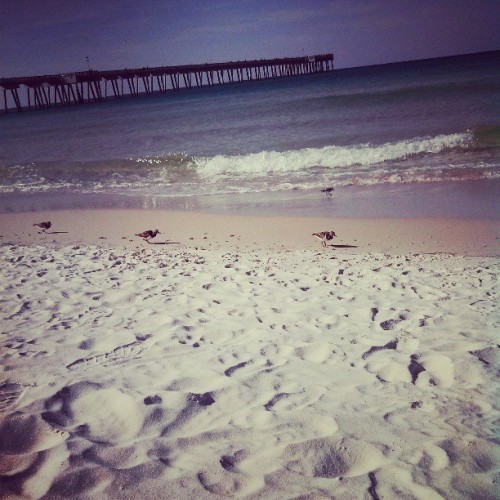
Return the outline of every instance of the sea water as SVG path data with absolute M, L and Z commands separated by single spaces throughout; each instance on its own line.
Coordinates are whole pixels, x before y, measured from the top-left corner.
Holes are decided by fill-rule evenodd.
M 270 209 L 279 212 L 331 214 L 336 201 L 357 198 L 358 212 L 367 196 L 366 213 L 378 198 L 393 197 L 393 215 L 400 214 L 412 194 L 423 196 L 420 208 L 438 204 L 444 185 L 454 207 L 461 206 L 461 216 L 498 216 L 500 125 L 500 52 L 341 70 L 319 74 L 258 81 L 113 100 L 102 103 L 0 115 L 0 211 L 97 206 L 129 206 L 189 208 L 215 210 Z M 334 188 L 331 198 L 321 191 L 326 188 Z M 345 217 L 346 205 L 337 206 Z

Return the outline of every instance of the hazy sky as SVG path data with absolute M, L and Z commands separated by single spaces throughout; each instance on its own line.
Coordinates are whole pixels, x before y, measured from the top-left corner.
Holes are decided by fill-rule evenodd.
M 500 49 L 500 0 L 0 0 L 0 77 L 46 74 L 87 70 L 87 55 L 92 68 L 98 70 L 267 58 L 327 53 L 334 52 L 337 68 Z

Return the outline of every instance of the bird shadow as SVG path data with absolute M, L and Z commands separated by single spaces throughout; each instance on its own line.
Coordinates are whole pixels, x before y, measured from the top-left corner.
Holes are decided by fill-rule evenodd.
M 148 244 L 153 245 L 169 245 L 180 244 L 180 242 L 168 241 L 164 241 L 166 242 L 148 242 Z
M 344 244 L 339 244 L 337 245 L 330 245 L 330 247 L 339 249 L 340 248 L 358 248 L 358 247 L 354 245 Z
M 44 234 L 68 234 L 68 231 L 56 231 L 48 232 L 46 230 Z

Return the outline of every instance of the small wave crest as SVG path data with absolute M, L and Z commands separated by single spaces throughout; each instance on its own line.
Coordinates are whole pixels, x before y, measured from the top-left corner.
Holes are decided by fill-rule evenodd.
M 208 177 L 227 174 L 232 175 L 257 176 L 273 174 L 296 172 L 313 168 L 336 169 L 343 169 L 354 166 L 367 166 L 389 161 L 403 160 L 416 155 L 438 153 L 448 149 L 459 148 L 466 148 L 472 144 L 474 136 L 472 132 L 467 132 L 423 138 L 418 138 L 379 145 L 363 144 L 348 146 L 326 146 L 322 148 L 310 148 L 280 152 L 266 151 L 252 154 L 228 156 L 224 155 L 193 159 L 198 169 L 199 174 Z

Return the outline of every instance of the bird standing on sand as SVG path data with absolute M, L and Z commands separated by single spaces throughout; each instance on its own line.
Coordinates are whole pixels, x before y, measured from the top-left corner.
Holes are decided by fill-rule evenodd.
M 147 230 L 141 233 L 135 235 L 142 238 L 147 242 L 149 243 L 149 239 L 155 238 L 157 234 L 161 234 L 159 230 L 157 229 L 153 230 Z
M 338 235 L 333 231 L 322 231 L 324 232 L 315 233 L 311 234 L 320 240 L 322 241 L 322 245 L 326 247 L 327 243 L 326 242 L 331 240 Z
M 52 226 L 51 221 L 45 221 L 47 222 L 42 222 L 33 224 L 33 226 L 36 226 L 42 229 L 42 232 L 44 232 Z
M 334 189 L 333 187 L 326 187 L 328 188 L 321 189 L 321 192 L 325 193 L 326 196 L 331 197 L 332 197 Z

